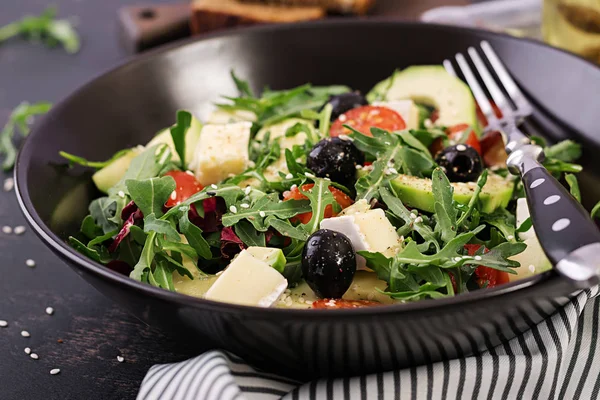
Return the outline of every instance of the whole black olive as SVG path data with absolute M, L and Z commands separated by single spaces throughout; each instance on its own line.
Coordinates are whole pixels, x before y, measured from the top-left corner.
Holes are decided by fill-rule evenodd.
M 471 146 L 463 144 L 457 144 L 444 149 L 437 154 L 435 160 L 445 173 L 451 182 L 466 182 L 475 181 L 479 176 L 483 170 L 483 162 L 478 152 Z
M 356 166 L 364 163 L 364 154 L 358 150 L 350 140 L 336 137 L 323 139 L 314 146 L 310 152 L 307 159 L 307 166 L 317 177 L 326 177 L 334 181 L 348 186 L 352 186 L 356 179 Z
M 349 238 L 341 233 L 325 229 L 321 229 L 312 234 L 308 239 L 302 254 L 302 270 L 304 278 L 316 295 L 322 298 L 341 298 L 350 286 L 356 271 L 356 253 Z
M 337 120 L 340 115 L 350 110 L 364 105 L 368 105 L 368 102 L 364 96 L 359 92 L 349 92 L 338 95 L 331 96 L 328 102 L 332 107 L 331 121 Z

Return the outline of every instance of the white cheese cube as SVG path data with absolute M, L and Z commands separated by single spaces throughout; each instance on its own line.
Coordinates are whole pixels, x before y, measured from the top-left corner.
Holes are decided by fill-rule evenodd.
M 378 252 L 388 257 L 392 257 L 402 248 L 402 241 L 395 229 L 385 215 L 384 211 L 380 209 L 376 209 L 365 212 L 358 212 L 346 215 L 325 219 L 320 224 L 320 229 L 328 229 L 342 233 L 348 237 L 352 243 L 354 248 L 357 252 L 362 251 Z M 357 258 L 357 269 L 367 269 L 365 259 L 359 255 Z
M 209 124 L 204 126 L 201 131 L 199 140 L 194 153 L 194 158 L 190 166 L 199 182 L 205 186 L 211 184 L 220 182 L 232 174 L 236 175 L 246 170 L 249 161 L 248 144 L 250 136 L 251 122 L 238 122 L 231 124 L 221 125 Z
M 415 103 L 411 100 L 393 100 L 395 101 L 379 102 L 374 102 L 373 105 L 378 106 L 385 107 L 393 110 L 397 112 L 402 117 L 406 124 L 406 129 L 417 129 L 419 126 L 419 111 Z
M 269 307 L 278 299 L 288 286 L 287 281 L 279 272 L 265 262 L 254 257 L 244 249 L 231 263 L 218 278 L 206 293 L 205 298 L 210 300 L 250 306 Z
M 516 228 L 519 228 L 523 222 L 527 220 L 530 216 L 530 214 L 526 198 L 517 198 L 516 215 Z M 526 240 L 537 236 L 534 230 L 533 225 L 530 229 L 525 232 L 518 233 L 519 238 L 522 240 Z

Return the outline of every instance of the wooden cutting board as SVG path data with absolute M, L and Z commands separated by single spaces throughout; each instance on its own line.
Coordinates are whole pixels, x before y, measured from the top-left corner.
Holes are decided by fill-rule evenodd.
M 136 53 L 175 40 L 191 36 L 190 26 L 191 8 L 189 3 L 181 3 L 158 5 L 143 5 L 122 7 L 119 11 L 118 16 L 121 32 L 122 45 L 131 53 Z M 378 0 L 369 15 L 406 19 L 417 19 L 421 13 L 434 7 L 464 5 L 470 4 L 468 0 Z

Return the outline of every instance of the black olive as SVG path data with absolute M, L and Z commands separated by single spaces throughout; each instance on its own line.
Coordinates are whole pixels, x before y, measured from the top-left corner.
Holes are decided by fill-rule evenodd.
M 350 140 L 336 137 L 323 139 L 314 146 L 310 152 L 307 159 L 307 166 L 317 177 L 326 177 L 334 181 L 348 186 L 352 186 L 356 179 L 356 166 L 364 163 L 364 154 L 358 150 Z
M 368 105 L 368 102 L 364 96 L 359 92 L 349 92 L 338 95 L 331 96 L 328 102 L 332 107 L 331 121 L 337 120 L 340 115 L 350 110 L 364 105 Z
M 445 173 L 451 182 L 466 182 L 475 181 L 479 176 L 483 170 L 483 162 L 478 152 L 471 146 L 463 144 L 458 144 L 446 148 L 437 154 L 435 160 Z
M 341 298 L 351 285 L 356 271 L 356 253 L 349 238 L 341 233 L 325 229 L 321 229 L 312 234 L 308 239 L 302 254 L 302 270 L 304 278 L 316 295 L 322 298 Z

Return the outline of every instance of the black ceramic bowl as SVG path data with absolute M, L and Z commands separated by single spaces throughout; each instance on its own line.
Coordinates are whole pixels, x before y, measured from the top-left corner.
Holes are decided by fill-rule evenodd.
M 356 374 L 416 365 L 475 352 L 508 339 L 552 313 L 574 289 L 553 271 L 516 283 L 446 299 L 391 306 L 349 310 L 293 310 L 252 308 L 206 301 L 154 288 L 113 272 L 77 253 L 64 242 L 66 237 L 77 230 L 91 200 L 98 195 L 85 169 L 66 169 L 57 152 L 62 150 L 92 159 L 106 159 L 119 149 L 147 142 L 158 129 L 172 124 L 177 108 L 189 108 L 202 117 L 219 95 L 236 93 L 228 73 L 233 67 L 239 75 L 248 79 L 256 90 L 266 85 L 279 90 L 308 82 L 316 84 L 346 84 L 364 91 L 396 69 L 413 64 L 437 64 L 485 38 L 492 44 L 536 107 L 535 126 L 553 139 L 569 136 L 584 143 L 586 156 L 600 153 L 597 109 L 600 90 L 600 69 L 576 57 L 537 43 L 480 31 L 413 23 L 343 20 L 286 26 L 253 28 L 183 42 L 141 56 L 91 82 L 57 105 L 26 140 L 16 166 L 17 193 L 25 216 L 44 242 L 92 285 L 143 320 L 194 342 L 227 349 L 266 369 L 297 377 Z M 599 198 L 600 158 L 586 157 L 581 189 L 588 205 Z

